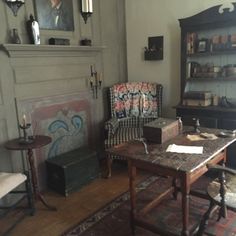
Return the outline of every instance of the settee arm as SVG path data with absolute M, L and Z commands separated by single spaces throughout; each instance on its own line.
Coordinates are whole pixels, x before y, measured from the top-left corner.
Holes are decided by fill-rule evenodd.
M 108 137 L 111 136 L 113 136 L 116 132 L 119 126 L 119 119 L 118 119 L 114 117 L 115 118 L 112 118 L 109 120 L 105 122 L 105 129 L 107 133 Z

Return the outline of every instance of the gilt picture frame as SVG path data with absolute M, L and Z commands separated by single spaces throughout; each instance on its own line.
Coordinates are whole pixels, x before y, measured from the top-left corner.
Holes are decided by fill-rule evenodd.
M 35 0 L 35 7 L 36 15 L 39 25 L 40 29 L 57 30 L 70 31 L 74 31 L 73 7 L 73 5 L 72 0 Z

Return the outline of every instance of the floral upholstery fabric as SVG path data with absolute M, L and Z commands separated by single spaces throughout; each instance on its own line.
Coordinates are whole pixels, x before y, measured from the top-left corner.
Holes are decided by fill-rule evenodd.
M 139 116 L 146 117 L 148 116 L 157 117 L 157 109 L 158 105 L 157 90 L 156 92 L 157 87 L 155 83 L 141 82 L 132 82 L 119 84 L 113 86 L 113 91 L 112 91 L 114 99 L 113 110 L 113 116 L 120 118 L 128 117 L 133 116 Z

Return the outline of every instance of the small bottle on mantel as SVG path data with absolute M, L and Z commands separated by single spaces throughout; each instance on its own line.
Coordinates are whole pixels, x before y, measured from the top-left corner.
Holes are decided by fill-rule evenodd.
M 33 15 L 31 13 L 30 18 L 27 22 L 27 30 L 29 38 L 31 44 L 39 45 L 40 43 L 40 37 L 39 26 L 38 22 L 34 19 Z

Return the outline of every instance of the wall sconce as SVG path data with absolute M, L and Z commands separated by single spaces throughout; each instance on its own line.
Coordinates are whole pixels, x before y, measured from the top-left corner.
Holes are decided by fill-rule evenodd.
M 17 16 L 17 13 L 20 7 L 25 3 L 24 0 L 5 0 L 5 1 L 9 8 L 11 8 L 12 12 L 13 12 L 14 16 Z
M 97 73 L 97 71 L 93 70 L 92 64 L 90 67 L 91 69 L 90 85 L 93 95 L 93 96 L 96 100 L 98 98 L 97 93 L 98 89 L 101 89 L 102 79 L 101 73 Z
M 93 4 L 92 0 L 81 0 L 81 14 L 84 20 L 84 21 L 86 25 L 88 17 L 90 17 L 92 15 L 93 11 Z

